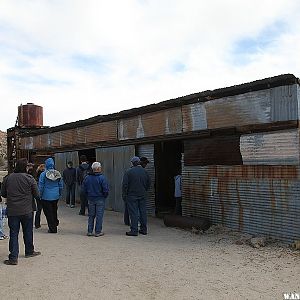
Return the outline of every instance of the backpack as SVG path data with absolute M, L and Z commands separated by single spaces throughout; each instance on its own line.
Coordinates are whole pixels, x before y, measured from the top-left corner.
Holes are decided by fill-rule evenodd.
M 87 168 L 86 169 L 81 166 L 83 165 L 80 165 L 79 168 L 78 180 L 81 185 L 82 183 L 87 176 L 90 172 L 91 170 L 90 166 Z

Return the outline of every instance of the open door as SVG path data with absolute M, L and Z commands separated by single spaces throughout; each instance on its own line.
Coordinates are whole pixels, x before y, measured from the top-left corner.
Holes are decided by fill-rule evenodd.
M 132 144 L 128 146 L 111 147 L 103 148 L 96 148 L 96 160 L 102 164 L 102 170 L 108 181 L 110 190 L 108 198 L 106 202 L 106 208 L 109 209 L 120 212 L 124 212 L 124 205 L 122 197 L 122 181 L 124 173 L 131 165 L 130 160 L 135 154 L 135 148 Z

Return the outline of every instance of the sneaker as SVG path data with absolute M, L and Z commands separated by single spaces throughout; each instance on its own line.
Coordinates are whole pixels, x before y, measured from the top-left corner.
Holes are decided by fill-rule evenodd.
M 9 265 L 18 265 L 18 260 L 14 260 L 8 259 L 9 260 L 5 260 L 4 263 L 4 264 Z
M 139 230 L 139 233 L 143 235 L 147 235 L 147 231 L 141 230 Z
M 98 233 L 97 234 L 96 232 L 95 237 L 99 237 L 104 235 L 104 233 L 102 232 Z
M 72 205 L 69 207 L 74 208 L 75 208 L 75 205 Z
M 1 235 L 0 240 L 4 240 L 4 236 L 2 236 Z
M 35 257 L 36 256 L 41 255 L 41 252 L 37 251 L 34 251 L 30 254 L 25 254 L 25 258 Z
M 130 231 L 125 233 L 127 234 L 125 235 L 130 236 L 138 236 L 138 234 Z
M 93 236 L 93 233 L 88 232 L 87 235 L 88 236 Z
M 70 204 L 66 204 L 66 207 L 70 207 Z

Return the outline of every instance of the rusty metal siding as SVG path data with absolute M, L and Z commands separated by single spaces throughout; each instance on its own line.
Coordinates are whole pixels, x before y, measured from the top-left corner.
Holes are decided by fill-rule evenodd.
M 59 132 L 55 132 L 50 134 L 51 143 L 51 147 L 60 147 L 61 145 L 61 135 L 60 137 L 61 133 Z
M 270 89 L 271 101 L 271 120 L 272 122 L 292 120 L 298 120 L 298 111 L 297 90 L 298 86 L 296 83 L 295 85 L 283 86 L 277 87 Z
M 154 144 L 144 144 L 138 146 L 137 151 L 139 157 L 145 157 L 149 160 L 149 164 L 145 168 L 149 175 L 151 179 L 151 185 L 150 189 L 147 194 L 147 214 L 153 216 L 155 216 L 155 171 L 154 150 Z
M 148 113 L 131 118 L 119 120 L 118 125 L 118 139 L 120 140 L 137 139 L 147 137 L 152 137 L 173 134 L 177 134 L 182 132 L 182 116 L 180 106 L 175 108 L 152 113 Z
M 61 131 L 61 140 L 60 142 L 61 146 L 69 146 L 74 145 L 76 144 L 76 140 L 77 136 L 76 133 L 77 133 L 76 129 L 69 129 L 71 130 L 67 130 Z
M 102 166 L 103 173 L 108 180 L 110 190 L 108 198 L 106 202 L 106 208 L 112 210 L 121 212 L 124 211 L 124 205 L 122 197 L 122 182 L 123 176 L 125 172 L 130 166 L 130 160 L 135 153 L 135 148 L 132 144 L 128 146 L 110 147 L 104 148 L 96 148 L 96 157 L 97 161 L 101 162 Z
M 112 122 L 107 122 L 99 123 L 88 126 L 86 126 L 86 139 L 87 143 L 99 142 L 106 141 L 113 141 L 117 140 L 117 121 L 110 121 Z
M 257 235 L 261 234 L 287 242 L 300 239 L 300 188 L 299 167 L 291 166 L 216 166 L 199 167 L 183 166 L 183 216 L 208 217 L 213 224 L 221 224 L 233 229 Z
M 207 122 L 205 104 L 203 103 L 193 103 L 195 104 L 186 105 L 182 106 L 182 114 L 183 128 L 183 132 L 195 131 L 200 130 L 206 130 L 207 128 Z
M 244 164 L 251 165 L 299 165 L 299 133 L 298 129 L 292 129 L 290 130 L 278 131 L 274 132 L 254 133 L 241 136 L 240 141 L 240 146 L 243 162 Z
M 271 122 L 271 118 L 270 114 L 271 108 L 270 89 L 264 90 L 237 95 L 236 96 L 226 97 L 205 102 L 205 106 L 208 129 L 224 128 L 241 126 L 253 124 L 262 124 Z

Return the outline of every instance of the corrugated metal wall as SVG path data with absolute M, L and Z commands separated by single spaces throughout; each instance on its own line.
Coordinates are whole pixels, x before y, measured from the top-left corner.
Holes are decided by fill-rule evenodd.
M 63 173 L 63 170 L 67 167 L 67 163 L 68 161 L 72 161 L 73 163 L 73 167 L 76 168 L 79 166 L 79 160 L 78 151 L 73 151 L 71 152 L 55 153 L 54 160 L 55 158 L 55 168 L 62 173 Z M 76 184 L 76 196 L 77 202 L 79 199 L 79 192 L 80 192 L 78 187 Z M 66 190 L 64 185 L 63 197 L 62 197 L 64 201 L 65 198 L 65 194 Z
M 199 167 L 185 166 L 183 169 L 183 216 L 208 217 L 213 224 L 221 224 L 230 228 L 256 235 L 261 234 L 287 242 L 300 239 L 300 191 L 299 168 L 294 166 L 285 167 L 260 166 L 213 166 Z M 274 177 L 270 176 L 273 172 Z
M 138 145 L 137 150 L 138 156 L 141 157 L 147 157 L 150 163 L 146 166 L 146 170 L 150 176 L 151 178 L 151 187 L 147 195 L 147 213 L 152 216 L 155 216 L 155 171 L 154 150 L 154 144 L 144 144 L 142 145 Z
M 298 129 L 293 129 L 289 130 L 280 131 L 272 132 L 254 133 L 252 134 L 242 135 L 240 139 L 240 147 L 244 165 L 245 164 L 258 165 L 299 165 L 299 133 Z
M 124 119 L 119 120 L 118 129 L 118 135 L 119 140 L 137 139 L 146 137 L 166 135 L 173 134 L 177 134 L 182 132 L 182 120 L 181 107 L 173 108 L 172 109 L 164 110 L 152 113 L 148 113 L 130 118 Z
M 120 212 L 124 211 L 124 205 L 122 197 L 122 181 L 124 173 L 131 165 L 130 160 L 135 154 L 135 147 L 132 145 L 128 146 L 111 147 L 103 148 L 96 148 L 96 160 L 102 163 L 102 167 L 103 173 L 107 178 L 109 182 L 110 191 L 109 196 L 106 202 L 106 208 L 116 211 Z

